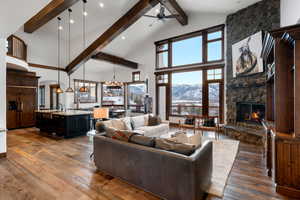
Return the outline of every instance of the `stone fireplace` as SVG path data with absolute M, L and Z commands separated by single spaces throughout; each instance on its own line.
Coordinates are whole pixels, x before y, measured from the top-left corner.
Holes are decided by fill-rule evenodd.
M 260 31 L 276 29 L 280 27 L 280 0 L 263 0 L 228 16 L 226 20 L 226 58 L 226 113 L 225 111 L 226 119 L 225 132 L 229 137 L 250 143 L 257 144 L 263 144 L 265 131 L 263 127 L 259 122 L 265 116 L 266 92 L 266 73 L 259 73 L 246 76 L 233 77 L 233 71 L 232 50 L 232 45 Z M 259 117 L 257 120 L 257 116 L 259 113 Z

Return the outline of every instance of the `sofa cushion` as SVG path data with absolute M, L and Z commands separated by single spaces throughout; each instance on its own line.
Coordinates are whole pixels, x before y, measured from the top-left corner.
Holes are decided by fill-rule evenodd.
M 155 142 L 155 148 L 161 149 L 164 150 L 171 151 L 177 153 L 183 154 L 187 156 L 191 156 L 190 155 L 195 152 L 196 148 L 196 146 L 194 145 L 179 143 L 171 140 L 165 139 L 156 139 Z
M 160 125 L 162 121 L 160 117 L 158 116 L 153 116 L 149 115 L 148 124 L 148 126 L 155 126 Z
M 150 147 L 154 147 L 155 145 L 155 138 L 151 137 L 144 136 L 136 134 L 134 135 L 132 135 L 129 140 L 129 142 L 136 144 L 137 144 Z
M 132 131 L 133 130 L 132 127 L 131 121 L 130 117 L 126 117 L 120 120 L 122 120 L 123 121 L 126 128 L 126 130 L 128 130 Z
M 112 127 L 119 130 L 127 130 L 127 128 L 123 120 L 119 119 L 113 119 L 112 121 L 111 119 Z
M 145 117 L 144 115 L 140 115 L 140 116 L 131 117 L 131 120 L 133 129 L 137 129 L 144 126 L 145 124 Z
M 115 132 L 117 129 L 110 127 L 105 127 L 105 133 L 106 131 L 105 136 L 111 138 L 112 138 L 112 137 L 115 133 Z
M 114 139 L 127 142 L 129 141 L 130 137 L 134 135 L 136 133 L 131 132 L 133 131 L 123 130 L 116 130 L 112 136 L 111 138 Z
M 143 131 L 145 136 L 150 136 L 154 137 L 152 136 L 158 137 L 169 132 L 169 125 L 167 124 L 162 123 L 162 124 L 155 126 L 144 126 L 137 129 L 134 131 Z
M 107 120 L 109 121 L 103 121 L 103 125 L 106 127 L 113 127 L 111 120 Z

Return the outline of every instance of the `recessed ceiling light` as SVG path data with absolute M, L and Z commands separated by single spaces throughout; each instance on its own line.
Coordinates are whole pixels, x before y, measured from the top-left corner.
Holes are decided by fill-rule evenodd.
M 86 16 L 89 14 L 85 11 L 84 13 L 83 11 L 83 15 Z
M 99 6 L 102 8 L 104 8 L 104 3 L 100 2 L 99 1 Z
M 72 19 L 70 19 L 70 23 L 73 24 L 76 22 Z
M 124 36 L 122 36 L 121 39 L 124 40 L 127 38 Z
M 63 27 L 61 26 L 60 25 L 58 29 L 60 30 L 63 30 Z

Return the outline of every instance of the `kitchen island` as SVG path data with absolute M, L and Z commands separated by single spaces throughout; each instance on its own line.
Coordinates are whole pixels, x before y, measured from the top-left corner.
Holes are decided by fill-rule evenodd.
M 41 132 L 44 132 L 52 134 L 54 133 L 58 136 L 66 138 L 70 138 L 78 136 L 85 135 L 90 129 L 90 119 L 93 112 L 89 111 L 70 110 L 66 111 L 48 110 L 37 110 L 36 112 L 35 110 L 36 116 L 36 127 L 40 129 Z

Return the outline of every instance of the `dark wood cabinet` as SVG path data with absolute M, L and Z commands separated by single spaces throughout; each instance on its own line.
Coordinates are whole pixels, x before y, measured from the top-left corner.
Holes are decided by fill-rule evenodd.
M 37 95 L 38 77 L 35 76 L 35 73 L 26 72 L 20 71 L 8 70 L 7 75 L 7 129 L 13 129 L 27 127 L 31 127 L 35 125 L 35 112 L 34 112 L 37 107 Z
M 284 195 L 294 198 L 300 198 L 300 25 L 293 25 L 295 26 L 284 27 L 274 30 L 269 33 L 265 34 L 262 56 L 266 65 L 268 66 L 267 73 L 267 117 L 265 123 L 267 134 L 267 155 L 266 159 L 268 171 L 268 175 L 273 177 L 273 179 L 276 184 L 276 191 Z

